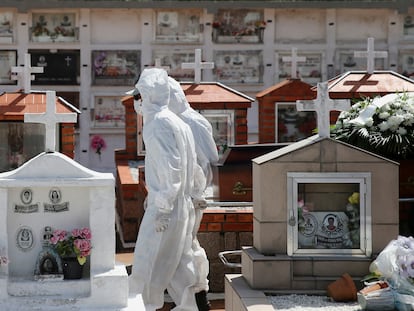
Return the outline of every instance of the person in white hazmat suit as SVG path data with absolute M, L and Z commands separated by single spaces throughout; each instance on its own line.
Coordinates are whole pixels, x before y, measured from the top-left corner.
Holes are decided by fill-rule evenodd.
M 164 293 L 167 289 L 176 306 L 173 310 L 180 311 L 192 311 L 197 310 L 194 288 L 196 279 L 192 246 L 192 232 L 194 225 L 194 208 L 191 197 L 202 195 L 205 185 L 201 168 L 197 165 L 193 135 L 190 128 L 184 122 L 168 109 L 169 95 L 168 75 L 165 70 L 156 68 L 144 69 L 136 85 L 142 100 L 141 105 L 136 105 L 137 114 L 142 112 L 143 120 L 143 138 L 146 150 L 145 163 L 145 177 L 148 194 L 146 200 L 146 209 L 140 227 L 135 248 L 133 266 L 129 281 L 131 295 L 142 294 L 142 298 L 147 311 L 153 311 L 164 306 Z
M 171 77 L 169 77 L 170 94 L 169 109 L 179 116 L 184 122 L 190 126 L 194 137 L 195 145 L 195 149 L 197 156 L 197 161 L 203 171 L 206 181 L 206 187 L 211 184 L 213 177 L 213 173 L 212 166 L 216 165 L 219 159 L 217 147 L 213 135 L 212 127 L 209 121 L 203 115 L 191 108 L 179 83 Z M 193 230 L 193 238 L 192 247 L 194 252 L 197 281 L 195 287 L 197 307 L 199 311 L 206 311 L 211 309 L 207 298 L 207 293 L 209 288 L 208 284 L 209 262 L 205 251 L 198 242 L 197 235 L 206 205 L 203 197 L 195 197 L 193 199 L 195 210 L 195 224 Z

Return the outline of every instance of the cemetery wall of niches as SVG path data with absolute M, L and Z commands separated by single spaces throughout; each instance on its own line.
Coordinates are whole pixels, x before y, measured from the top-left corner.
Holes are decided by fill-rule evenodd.
M 45 67 L 45 73 L 33 84 L 46 85 L 56 85 L 56 88 L 78 90 L 75 86 L 84 85 L 81 91 L 92 89 L 107 92 L 106 86 L 114 87 L 112 96 L 119 95 L 120 89 L 132 86 L 143 67 L 154 65 L 156 59 L 161 60 L 160 65 L 168 67 L 170 75 L 179 80 L 192 80 L 195 74 L 190 70 L 180 68 L 181 64 L 194 59 L 194 47 L 203 47 L 203 59 L 215 61 L 215 70 L 203 72 L 204 80 L 215 80 L 228 84 L 239 84 L 241 91 L 254 93 L 262 89 L 259 85 L 269 86 L 290 75 L 290 64 L 282 62 L 282 57 L 289 55 L 292 46 L 297 47 L 299 56 L 306 56 L 306 61 L 298 63 L 298 71 L 302 80 L 314 84 L 346 71 L 366 69 L 365 59 L 354 59 L 353 51 L 365 49 L 367 37 L 375 37 L 377 49 L 389 51 L 389 58 L 375 61 L 377 69 L 391 69 L 410 76 L 413 71 L 414 40 L 414 28 L 411 22 L 414 12 L 414 6 L 403 14 L 391 9 L 381 8 L 360 9 L 350 8 L 326 9 L 244 9 L 240 8 L 218 9 L 212 14 L 206 9 L 177 9 L 171 8 L 149 9 L 64 9 L 60 10 L 38 9 L 22 13 L 14 8 L 0 8 L 0 48 L 2 67 L 0 85 L 15 85 L 7 69 L 21 62 L 23 53 L 31 52 L 33 64 Z M 94 125 L 114 126 L 123 120 L 103 118 L 96 110 L 93 116 Z M 93 100 L 85 106 L 94 106 Z

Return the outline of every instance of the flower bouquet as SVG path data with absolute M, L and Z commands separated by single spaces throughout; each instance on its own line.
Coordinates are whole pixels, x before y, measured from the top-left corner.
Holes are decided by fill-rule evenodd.
M 63 230 L 54 230 L 52 238 L 51 236 L 50 242 L 57 252 L 61 258 L 70 257 L 76 257 L 80 265 L 84 265 L 86 262 L 86 257 L 90 255 L 92 246 L 91 243 L 91 232 L 89 228 L 83 228 L 81 229 L 74 229 L 70 232 Z
M 413 310 L 410 308 L 414 308 L 414 238 L 412 237 L 398 236 L 398 239 L 392 240 L 370 265 L 369 269 L 371 273 L 366 279 L 375 278 L 378 280 L 387 282 L 391 287 L 395 301 L 395 307 L 399 310 Z
M 9 262 L 8 258 L 6 257 L 8 256 L 0 256 L 0 266 L 7 265 Z
M 96 135 L 92 138 L 91 143 L 91 148 L 95 150 L 95 154 L 96 152 L 100 157 L 102 149 L 105 149 L 106 147 L 106 143 L 104 139 L 101 136 L 97 135 Z
M 332 132 L 333 136 L 337 139 L 394 160 L 410 158 L 414 156 L 414 96 L 406 93 L 394 93 L 381 97 L 377 97 L 373 99 L 367 98 L 354 104 L 349 111 L 343 112 L 340 114 Z

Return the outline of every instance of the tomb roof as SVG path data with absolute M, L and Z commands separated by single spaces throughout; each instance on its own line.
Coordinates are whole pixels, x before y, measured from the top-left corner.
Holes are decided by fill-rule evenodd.
M 233 145 L 229 146 L 223 155 L 218 164 L 218 166 L 222 166 L 229 163 L 244 163 L 250 162 L 252 158 L 258 157 L 262 155 L 275 150 L 289 145 L 289 143 L 270 143 L 266 144 L 253 144 L 237 145 Z
M 316 97 L 316 90 L 313 90 L 311 85 L 299 79 L 286 79 L 266 89 L 261 91 L 256 94 L 256 98 L 260 99 L 268 96 L 282 98 L 287 101 L 294 101 L 298 99 L 311 99 Z
M 43 152 L 26 162 L 16 169 L 11 171 L 0 173 L 0 187 L 7 185 L 8 187 L 21 186 L 27 185 L 30 179 L 33 184 L 50 186 L 52 180 L 54 184 L 63 184 L 69 186 L 79 185 L 84 183 L 89 184 L 94 183 L 94 185 L 114 185 L 114 178 L 112 173 L 103 173 L 94 171 L 87 168 L 70 158 L 58 152 Z M 59 167 L 59 175 L 57 178 L 56 171 Z
M 389 159 L 368 151 L 346 143 L 329 137 L 321 137 L 318 135 L 314 135 L 294 143 L 292 143 L 285 147 L 278 149 L 259 157 L 252 159 L 253 162 L 259 165 L 263 164 L 270 161 L 277 159 L 283 156 L 297 152 L 312 145 L 321 143 L 323 141 L 329 141 L 338 144 L 343 145 L 356 150 L 365 154 L 378 158 L 398 165 L 398 163 Z M 306 159 L 305 162 L 308 162 L 312 160 Z
M 191 82 L 180 82 L 181 85 L 188 101 L 194 109 L 221 109 L 225 108 L 223 105 L 233 104 L 231 108 L 249 108 L 254 99 L 244 94 L 233 89 L 218 82 L 200 82 L 198 85 Z M 203 103 L 202 107 L 196 106 Z
M 328 81 L 329 94 L 331 98 L 349 98 L 347 99 L 360 98 L 365 95 L 370 97 L 381 96 L 391 93 L 402 92 L 414 92 L 414 80 L 392 71 L 374 71 L 371 75 L 365 71 L 349 71 Z M 312 89 L 316 90 L 316 86 Z
M 17 92 L 7 92 L 0 94 L 0 120 L 24 121 L 24 113 L 42 113 L 46 112 L 46 91 L 31 91 L 31 93 Z M 80 114 L 81 112 L 75 107 L 62 98 L 63 97 L 56 96 L 56 113 L 72 113 L 74 112 Z

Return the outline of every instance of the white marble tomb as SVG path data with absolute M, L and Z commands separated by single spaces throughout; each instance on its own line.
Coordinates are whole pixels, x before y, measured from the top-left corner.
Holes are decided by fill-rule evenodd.
M 9 265 L 0 265 L 0 310 L 126 310 L 144 310 L 140 296 L 128 299 L 128 276 L 124 265 L 115 264 L 115 195 L 114 178 L 112 174 L 95 172 L 82 166 L 68 157 L 57 152 L 48 152 L 40 154 L 15 170 L 0 174 L 0 247 L 1 255 L 9 258 Z M 54 229 L 72 230 L 76 228 L 89 227 L 92 233 L 92 251 L 85 265 L 82 278 L 78 280 L 49 279 L 35 280 L 34 274 L 37 258 L 42 249 L 43 234 L 46 226 L 50 226 Z M 52 194 L 57 192 L 59 200 L 54 202 Z

